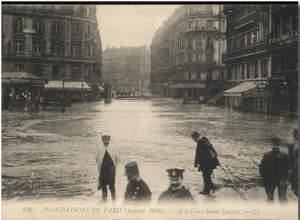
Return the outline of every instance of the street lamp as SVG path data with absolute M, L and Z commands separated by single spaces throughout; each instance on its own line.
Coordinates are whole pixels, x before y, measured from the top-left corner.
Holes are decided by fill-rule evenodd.
M 84 83 L 82 83 L 81 87 L 82 85 L 82 102 L 84 102 L 84 92 L 83 94 Z
M 63 84 L 63 90 L 62 105 L 62 111 L 64 114 L 65 110 L 65 92 L 64 87 L 66 75 L 64 72 L 61 76 L 61 77 Z

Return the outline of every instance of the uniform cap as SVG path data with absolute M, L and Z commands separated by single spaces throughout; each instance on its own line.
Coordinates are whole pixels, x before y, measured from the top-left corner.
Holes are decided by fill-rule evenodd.
M 274 146 L 280 146 L 281 144 L 281 139 L 277 137 L 272 137 L 271 140 L 271 144 L 272 142 Z
M 186 170 L 177 168 L 171 168 L 173 169 L 168 169 L 167 171 L 169 175 L 169 177 L 183 177 L 183 172 Z
M 194 131 L 191 135 L 192 138 L 196 138 L 200 136 L 200 134 L 196 131 Z
M 139 173 L 138 166 L 136 162 L 131 162 L 125 165 L 125 169 L 126 175 L 138 175 Z
M 102 135 L 102 140 L 105 139 L 110 139 L 111 136 L 109 135 Z

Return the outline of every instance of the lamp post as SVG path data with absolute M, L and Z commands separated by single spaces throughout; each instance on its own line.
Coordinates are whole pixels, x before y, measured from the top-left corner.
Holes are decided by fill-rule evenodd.
M 84 94 L 83 90 L 84 86 L 84 83 L 82 83 L 81 87 L 82 85 L 82 102 L 84 102 Z
M 64 113 L 66 111 L 65 108 L 65 92 L 64 87 L 66 75 L 64 72 L 61 76 L 61 77 L 63 84 L 63 90 L 62 105 L 62 112 Z

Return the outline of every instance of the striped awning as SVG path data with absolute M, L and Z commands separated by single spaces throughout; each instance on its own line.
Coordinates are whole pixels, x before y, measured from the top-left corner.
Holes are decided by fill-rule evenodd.
M 87 91 L 88 90 L 92 90 L 90 86 L 85 82 L 79 81 L 65 81 L 64 84 L 64 86 L 62 81 L 50 81 L 46 84 L 45 85 L 45 90 L 63 90 L 63 86 L 64 87 L 65 90 L 83 90 Z
M 44 79 L 42 78 L 26 72 L 20 71 L 11 72 L 3 71 L 1 74 L 1 83 L 4 84 L 19 84 L 17 83 L 24 84 L 36 84 L 43 85 L 44 83 Z

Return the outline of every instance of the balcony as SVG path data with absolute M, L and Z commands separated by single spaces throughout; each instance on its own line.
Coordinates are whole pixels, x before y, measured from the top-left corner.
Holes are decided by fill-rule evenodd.
M 237 29 L 244 26 L 254 22 L 258 20 L 259 20 L 259 11 L 257 10 L 254 11 L 236 20 L 235 25 L 235 29 Z
M 248 46 L 237 50 L 226 52 L 222 54 L 222 61 L 225 62 L 236 59 L 249 56 L 256 55 L 262 52 L 265 52 L 267 48 L 267 42 L 264 42 Z
M 289 32 L 285 34 L 281 35 L 277 37 L 269 37 L 269 39 L 268 43 L 272 48 L 284 45 L 293 43 L 294 42 L 298 42 L 298 30 L 294 30 L 294 31 Z
M 215 32 L 220 30 L 215 27 L 191 27 L 193 28 L 188 28 L 184 30 L 184 34 L 185 33 L 196 31 L 204 31 L 207 32 L 205 31 Z

